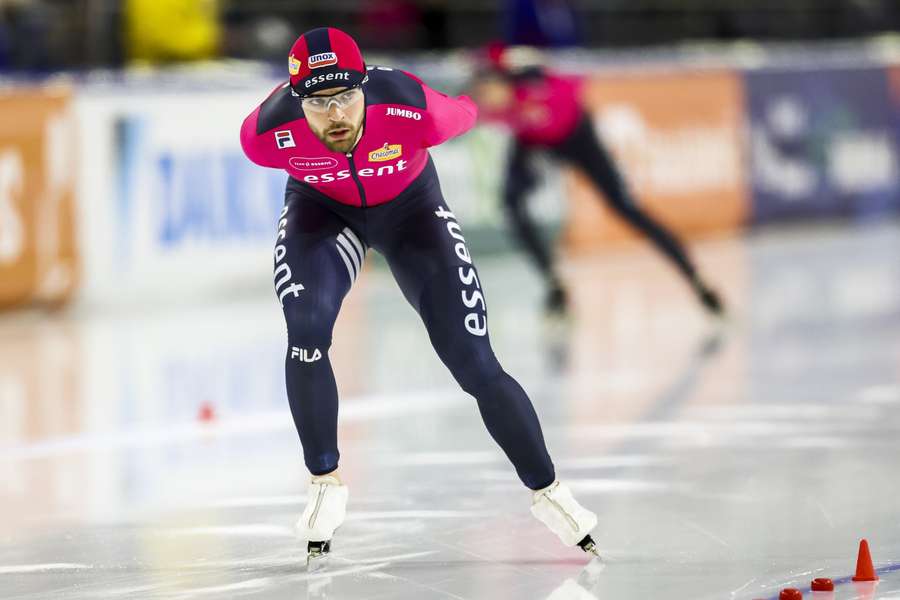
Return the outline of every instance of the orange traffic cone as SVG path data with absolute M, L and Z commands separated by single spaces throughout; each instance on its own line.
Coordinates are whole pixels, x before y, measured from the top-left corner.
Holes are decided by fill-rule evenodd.
M 853 581 L 876 581 L 879 579 L 875 571 L 869 549 L 868 543 L 866 539 L 862 539 L 860 543 L 856 570 L 856 574 L 852 578 Z

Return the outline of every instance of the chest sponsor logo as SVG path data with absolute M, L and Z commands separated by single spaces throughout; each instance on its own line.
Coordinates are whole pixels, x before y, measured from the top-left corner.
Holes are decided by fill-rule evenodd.
M 296 147 L 292 134 L 291 130 L 281 130 L 274 133 L 276 141 L 277 146 L 279 149 L 283 149 Z
M 393 164 L 388 164 L 374 168 L 365 168 L 357 170 L 357 174 L 359 178 L 380 177 L 404 172 L 407 168 L 408 164 L 407 160 L 400 160 Z M 342 181 L 351 178 L 351 171 L 348 169 L 342 169 L 336 172 L 328 172 L 320 174 L 303 175 L 302 179 L 305 183 L 312 184 L 325 184 Z
M 329 157 L 315 157 L 311 158 L 303 157 L 293 157 L 288 161 L 291 167 L 298 170 L 319 170 L 330 169 L 338 166 L 338 162 L 335 158 Z
M 396 116 L 414 120 L 419 121 L 422 119 L 421 113 L 416 111 L 411 110 L 392 107 L 388 107 L 386 110 L 386 116 Z
M 289 55 L 289 71 L 290 75 L 298 75 L 302 65 L 302 61 L 299 60 L 292 55 Z
M 402 144 L 391 144 L 385 143 L 383 147 L 376 150 L 371 151 L 368 156 L 369 162 L 383 162 L 397 158 L 402 156 Z
M 326 52 L 313 55 L 309 57 L 308 62 L 310 69 L 314 69 L 337 64 L 338 58 L 334 52 Z

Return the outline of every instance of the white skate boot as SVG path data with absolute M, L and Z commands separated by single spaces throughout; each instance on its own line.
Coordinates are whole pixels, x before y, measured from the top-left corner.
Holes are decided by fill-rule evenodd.
M 308 542 L 307 566 L 314 568 L 314 560 L 326 556 L 330 551 L 330 543 L 336 529 L 343 524 L 346 514 L 346 507 L 348 499 L 348 487 L 343 485 L 334 475 L 312 476 L 309 488 L 307 505 L 296 526 L 297 532 L 300 537 Z
M 556 534 L 566 546 L 578 546 L 586 552 L 600 557 L 594 542 L 589 534 L 597 524 L 598 520 L 596 515 L 578 504 L 568 487 L 557 480 L 549 486 L 534 492 L 531 510 L 532 514 Z

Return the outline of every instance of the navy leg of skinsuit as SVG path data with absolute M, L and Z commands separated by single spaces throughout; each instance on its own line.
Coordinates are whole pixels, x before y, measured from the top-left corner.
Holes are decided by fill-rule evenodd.
M 293 279 L 305 287 L 297 295 L 287 294 L 283 306 L 288 332 L 288 351 L 286 360 L 287 390 L 292 413 L 302 442 L 306 465 L 313 474 L 326 474 L 337 467 L 339 455 L 336 442 L 338 397 L 328 353 L 333 325 L 342 302 L 360 268 L 367 245 L 383 254 L 405 297 L 421 317 L 435 350 L 463 389 L 474 397 L 489 433 L 510 459 L 524 485 L 535 490 L 550 485 L 556 477 L 532 404 L 521 386 L 502 369 L 492 350 L 486 328 L 486 308 L 476 271 L 461 240 L 460 229 L 442 196 L 434 166 L 429 162 L 421 176 L 395 200 L 375 207 L 359 208 L 338 204 L 291 179 L 286 196 L 285 234 L 280 242 L 286 249 L 284 261 L 289 265 Z M 313 360 L 317 349 L 322 357 Z
M 506 214 L 514 231 L 527 250 L 530 257 L 540 272 L 551 282 L 559 282 L 553 267 L 552 257 L 548 245 L 543 239 L 527 208 L 526 196 L 536 185 L 539 179 L 532 163 L 533 150 L 520 143 L 513 143 L 510 150 L 503 192 L 504 202 L 507 209 Z
M 585 117 L 571 135 L 561 144 L 549 149 L 551 154 L 569 164 L 579 167 L 602 193 L 608 205 L 628 223 L 649 238 L 653 243 L 679 270 L 689 281 L 694 279 L 696 271 L 685 250 L 675 236 L 641 209 L 635 203 L 614 163 L 598 138 L 589 119 Z M 535 224 L 527 212 L 524 201 L 527 194 L 538 181 L 530 162 L 530 156 L 535 149 L 514 142 L 508 162 L 504 195 L 504 199 L 514 231 L 539 269 L 552 284 L 558 282 L 546 243 L 540 237 Z

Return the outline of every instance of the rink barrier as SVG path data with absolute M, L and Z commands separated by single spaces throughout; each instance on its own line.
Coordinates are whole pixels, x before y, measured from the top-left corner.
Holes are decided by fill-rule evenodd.
M 71 91 L 66 87 L 27 86 L 0 91 L 0 309 L 38 302 L 56 305 L 69 299 L 78 284 L 79 262 L 75 233 L 74 181 L 80 164 L 73 152 L 74 120 L 71 113 Z
M 744 73 L 746 108 L 749 134 L 748 147 L 752 207 L 751 224 L 757 224 L 822 217 L 844 217 L 867 220 L 880 218 L 900 210 L 900 171 L 898 163 L 898 117 L 900 113 L 900 99 L 892 97 L 887 69 L 877 66 L 860 66 L 851 68 L 817 69 L 761 69 Z
M 268 69 L 254 73 L 249 69 L 217 86 L 200 75 L 112 75 L 83 77 L 69 95 L 30 84 L 8 89 L 1 101 L 12 107 L 16 97 L 28 97 L 28 109 L 3 110 L 18 117 L 3 122 L 0 180 L 0 270 L 0 306 L 77 297 L 90 305 L 123 305 L 229 294 L 239 289 L 270 289 L 273 239 L 286 174 L 256 167 L 243 158 L 236 131 L 242 119 L 276 83 Z M 804 59 L 798 67 L 786 62 L 751 68 L 643 64 L 615 70 L 607 63 L 587 76 L 586 101 L 596 128 L 620 165 L 641 206 L 684 237 L 706 236 L 762 224 L 837 217 L 872 221 L 900 213 L 900 67 L 855 55 L 823 65 Z M 460 219 L 475 257 L 513 249 L 500 198 L 509 135 L 485 125 L 432 151 L 448 202 Z M 541 184 L 529 205 L 548 237 L 556 237 L 565 222 L 563 248 L 573 252 L 591 251 L 635 237 L 600 201 L 582 176 L 540 160 Z M 452 76 L 435 68 L 433 84 L 453 90 Z M 48 142 L 47 136 L 74 136 L 74 143 Z M 26 132 L 20 141 L 13 141 L 14 131 Z M 34 235 L 38 223 L 48 234 Z
M 874 64 L 838 65 L 828 68 L 796 68 L 785 66 L 730 71 L 731 87 L 717 92 L 708 83 L 727 71 L 681 69 L 662 73 L 647 69 L 619 75 L 597 74 L 588 81 L 588 96 L 598 132 L 619 163 L 641 206 L 679 234 L 687 237 L 731 231 L 737 227 L 826 218 L 872 221 L 900 214 L 900 68 Z M 568 190 L 574 201 L 566 237 L 569 251 L 593 250 L 609 243 L 636 238 L 602 203 L 583 179 L 576 179 Z
M 90 169 L 84 170 L 79 189 L 81 238 L 88 242 L 84 249 L 85 276 L 80 298 L 89 304 L 129 305 L 231 295 L 246 289 L 271 289 L 275 226 L 284 200 L 285 173 L 257 167 L 246 160 L 240 147 L 238 132 L 241 121 L 270 88 L 268 80 L 253 91 L 173 90 L 134 92 L 127 89 L 82 89 L 75 107 L 81 124 L 80 154 L 91 157 Z

